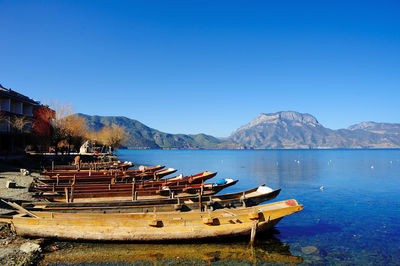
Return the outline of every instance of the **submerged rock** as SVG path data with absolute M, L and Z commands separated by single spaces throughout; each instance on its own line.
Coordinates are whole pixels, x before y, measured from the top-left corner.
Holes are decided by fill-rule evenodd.
M 301 250 L 303 253 L 308 255 L 311 254 L 319 254 L 319 251 L 317 247 L 313 246 L 305 246 L 307 247 L 302 247 Z

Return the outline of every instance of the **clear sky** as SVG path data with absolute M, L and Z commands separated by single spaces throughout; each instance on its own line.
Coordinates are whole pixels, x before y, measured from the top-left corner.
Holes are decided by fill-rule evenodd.
M 0 0 L 0 81 L 2 85 L 44 102 L 57 101 L 74 105 L 74 111 L 94 115 L 121 115 L 138 120 L 151 127 L 170 133 L 204 133 L 223 138 L 261 113 L 291 110 L 313 114 L 324 126 L 335 129 L 344 128 L 362 121 L 392 122 L 400 123 L 400 1 L 245 1 L 190 0 L 174 1 L 60 1 L 34 1 Z

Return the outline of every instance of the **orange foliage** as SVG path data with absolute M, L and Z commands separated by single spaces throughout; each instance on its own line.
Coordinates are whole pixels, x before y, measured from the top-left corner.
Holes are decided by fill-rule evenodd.
M 65 134 L 66 136 L 71 137 L 83 137 L 87 135 L 88 129 L 85 119 L 75 114 L 64 117 L 64 118 L 57 120 L 57 123 L 60 128 Z
M 33 114 L 35 119 L 33 123 L 33 132 L 38 136 L 50 136 L 51 132 L 51 130 L 52 120 L 55 119 L 55 115 L 56 117 L 55 111 L 46 106 L 41 106 L 39 107 L 34 109 Z
M 107 146 L 110 146 L 114 148 L 119 148 L 122 142 L 123 142 L 128 138 L 128 134 L 125 130 L 125 128 L 114 124 L 111 126 L 104 126 L 100 131 L 96 132 L 90 132 L 86 135 L 89 139 L 94 140 L 99 144 Z

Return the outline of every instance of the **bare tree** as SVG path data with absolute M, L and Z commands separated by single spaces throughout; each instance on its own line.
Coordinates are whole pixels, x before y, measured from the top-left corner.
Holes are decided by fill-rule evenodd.
M 11 119 L 10 124 L 10 126 L 19 133 L 23 133 L 28 131 L 27 126 L 27 125 L 31 123 L 31 121 L 24 116 L 15 116 Z
M 31 120 L 26 118 L 25 116 L 14 116 L 9 120 L 9 124 L 11 128 L 13 133 L 20 133 L 18 134 L 11 134 L 11 151 L 14 152 L 16 151 L 16 148 L 21 147 L 25 147 L 26 141 L 26 136 L 21 134 L 23 133 L 27 133 L 28 129 L 27 125 L 31 123 Z
M 56 110 L 56 118 L 53 124 L 53 142 L 55 146 L 68 146 L 68 151 L 70 151 L 71 146 L 78 147 L 82 144 L 84 139 L 88 132 L 88 128 L 85 119 L 77 115 L 72 113 L 72 105 L 60 105 L 56 103 L 53 108 Z
M 117 149 L 120 147 L 121 143 L 125 142 L 128 138 L 129 136 L 124 127 L 116 125 L 117 124 L 113 124 L 110 126 L 104 126 L 100 131 L 96 132 L 89 132 L 88 137 L 92 139 L 96 139 L 98 143 L 108 147 L 110 147 L 113 149 Z

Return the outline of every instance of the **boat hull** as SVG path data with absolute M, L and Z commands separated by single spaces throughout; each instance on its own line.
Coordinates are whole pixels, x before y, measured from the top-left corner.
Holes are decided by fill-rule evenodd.
M 109 241 L 158 241 L 192 239 L 201 239 L 248 235 L 255 224 L 258 232 L 269 230 L 274 226 L 284 217 L 302 210 L 302 206 L 293 200 L 279 202 L 246 208 L 242 208 L 228 211 L 224 209 L 211 212 L 203 212 L 197 211 L 182 213 L 171 212 L 165 213 L 131 214 L 106 214 L 76 213 L 72 215 L 65 213 L 57 213 L 33 212 L 40 217 L 36 218 L 17 216 L 13 217 L 12 226 L 17 234 L 23 236 L 52 238 L 74 240 Z
M 45 184 L 47 180 L 48 181 L 55 181 L 50 179 L 44 180 L 42 180 L 34 182 L 31 186 L 30 191 L 35 192 L 43 192 L 54 191 L 52 192 L 64 191 L 66 187 L 69 188 L 74 187 L 74 191 L 78 192 L 80 190 L 90 189 L 103 190 L 107 191 L 111 189 L 111 185 L 114 188 L 125 188 L 132 189 L 132 183 L 117 183 L 113 184 L 105 183 L 100 183 L 82 184 L 78 183 L 73 185 L 74 184 L 66 184 L 64 183 L 57 185 L 53 183 Z M 218 173 L 203 172 L 198 174 L 189 176 L 182 178 L 176 177 L 164 179 L 157 181 L 143 181 L 136 184 L 137 188 L 150 188 L 175 185 L 198 184 L 203 182 L 213 177 Z
M 234 193 L 201 197 L 201 202 L 199 197 L 194 196 L 185 198 L 163 199 L 156 199 L 137 201 L 91 202 L 93 203 L 64 203 L 58 202 L 50 203 L 43 203 L 39 202 L 35 203 L 28 203 L 23 206 L 32 211 L 42 211 L 65 212 L 73 213 L 78 212 L 117 213 L 127 213 L 132 212 L 136 213 L 141 212 L 152 212 L 155 207 L 158 212 L 175 211 L 188 211 L 200 209 L 205 210 L 209 209 L 214 210 L 224 208 L 236 208 L 244 206 L 249 207 L 255 206 L 263 202 L 271 200 L 277 197 L 280 193 L 280 189 L 275 190 L 271 190 L 271 192 L 263 193 L 258 192 L 258 188 L 254 188 L 246 191 Z
M 150 188 L 134 189 L 130 188 L 118 189 L 111 189 L 108 191 L 86 191 L 84 192 L 80 191 L 76 192 L 72 190 L 68 190 L 68 198 L 64 192 L 44 192 L 36 193 L 34 197 L 44 198 L 50 201 L 59 202 L 81 202 L 116 201 L 134 199 L 134 192 L 137 192 L 137 199 L 142 200 L 152 198 L 170 198 L 173 192 L 175 197 L 186 197 L 195 195 L 203 191 L 202 196 L 213 195 L 228 187 L 236 184 L 239 180 L 233 180 L 227 184 L 216 185 L 213 183 L 209 183 L 202 185 L 198 184 L 175 186 L 171 186 L 166 190 L 162 190 L 162 188 Z

